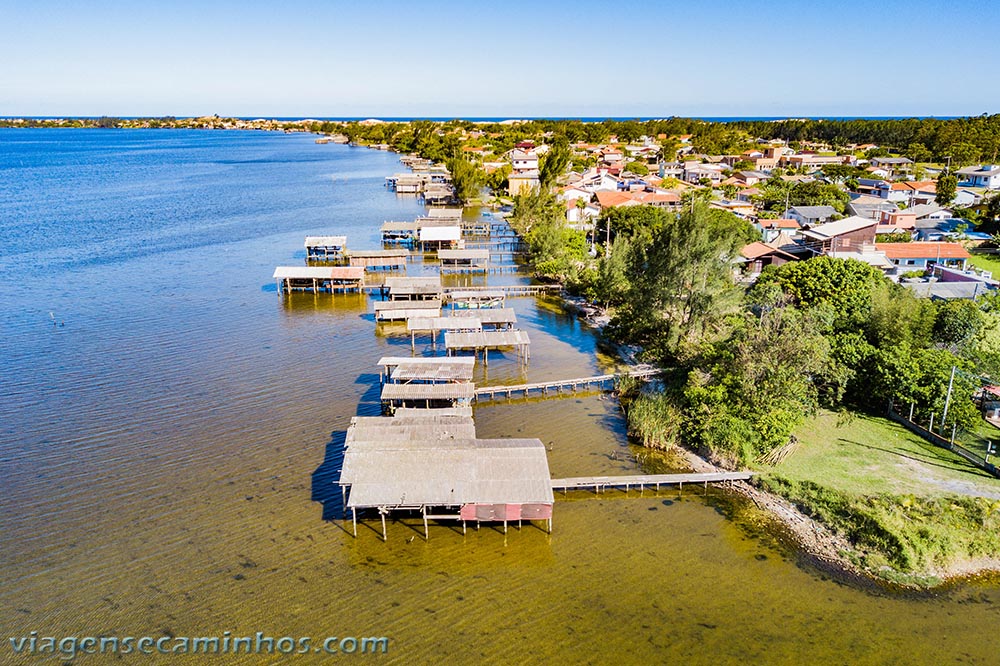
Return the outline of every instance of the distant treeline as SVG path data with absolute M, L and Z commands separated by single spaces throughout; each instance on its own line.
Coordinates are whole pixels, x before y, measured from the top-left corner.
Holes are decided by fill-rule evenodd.
M 983 116 L 946 119 L 935 118 L 750 121 L 708 121 L 677 117 L 654 120 L 609 120 L 598 122 L 585 122 L 578 120 L 534 120 L 516 123 L 478 123 L 464 120 L 368 123 L 333 121 L 251 121 L 263 129 L 303 129 L 330 134 L 342 133 L 356 143 L 385 144 L 402 152 L 416 152 L 432 159 L 443 160 L 453 156 L 461 146 L 491 145 L 494 153 L 505 151 L 523 140 L 550 141 L 555 137 L 563 137 L 570 142 L 605 143 L 612 139 L 622 143 L 633 143 L 642 136 L 663 137 L 668 149 L 679 147 L 678 137 L 692 135 L 691 142 L 696 152 L 708 154 L 735 154 L 752 147 L 757 139 L 782 139 L 789 142 L 820 142 L 840 151 L 861 144 L 876 144 L 874 153 L 890 152 L 908 157 L 918 162 L 943 162 L 950 158 L 953 166 L 996 161 L 1000 155 L 1000 114 Z M 119 119 L 110 117 L 57 120 L 47 119 L 0 119 L 0 126 L 33 127 L 222 127 L 248 123 L 234 118 L 215 117 L 193 118 L 168 117 Z M 484 132 L 486 136 L 470 140 L 462 135 L 476 131 Z

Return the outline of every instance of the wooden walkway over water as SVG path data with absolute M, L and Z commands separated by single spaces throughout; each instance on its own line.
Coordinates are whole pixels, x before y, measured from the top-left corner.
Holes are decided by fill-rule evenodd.
M 561 394 L 564 390 L 575 392 L 579 390 L 600 390 L 614 382 L 617 378 L 626 375 L 641 379 L 645 379 L 657 376 L 661 373 L 660 369 L 648 367 L 639 367 L 626 372 L 593 376 L 516 385 L 481 387 L 476 390 L 475 398 L 477 403 L 502 397 L 510 398 L 518 394 L 528 397 L 531 391 L 537 391 L 546 396 L 551 390 Z
M 750 472 L 711 472 L 707 473 L 685 473 L 615 476 L 599 476 L 552 479 L 552 491 L 560 490 L 564 492 L 571 490 L 592 489 L 596 492 L 600 492 L 606 488 L 623 488 L 627 493 L 630 488 L 638 487 L 641 491 L 646 487 L 651 487 L 658 490 L 661 485 L 677 485 L 682 488 L 684 483 L 703 484 L 706 488 L 709 483 L 731 482 L 750 479 L 754 474 Z
M 448 301 L 448 295 L 454 292 L 470 292 L 479 291 L 502 292 L 508 297 L 531 296 L 548 293 L 557 293 L 562 290 L 562 285 L 538 284 L 522 284 L 516 285 L 478 286 L 454 287 L 443 287 L 444 299 Z

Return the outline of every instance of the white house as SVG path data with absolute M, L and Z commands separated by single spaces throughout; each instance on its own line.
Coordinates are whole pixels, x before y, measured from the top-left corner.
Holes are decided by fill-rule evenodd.
M 537 154 L 533 151 L 524 151 L 515 149 L 510 152 L 510 157 L 513 173 L 517 174 L 532 171 L 537 171 L 539 167 L 539 159 Z
M 967 187 L 982 187 L 988 189 L 1000 189 L 1000 165 L 981 165 L 979 166 L 967 167 L 956 171 L 961 185 Z

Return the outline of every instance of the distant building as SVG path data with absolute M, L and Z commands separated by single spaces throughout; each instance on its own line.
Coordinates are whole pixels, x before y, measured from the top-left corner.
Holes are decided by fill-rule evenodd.
M 967 187 L 982 187 L 988 189 L 1000 189 L 1000 165 L 981 165 L 979 166 L 967 167 L 956 171 L 960 184 Z
M 836 209 L 831 206 L 793 206 L 786 211 L 785 218 L 795 219 L 803 225 L 814 225 L 830 221 L 837 213 Z

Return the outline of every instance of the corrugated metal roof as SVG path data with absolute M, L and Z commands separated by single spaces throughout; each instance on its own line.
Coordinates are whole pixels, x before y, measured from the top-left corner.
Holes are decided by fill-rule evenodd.
M 352 508 L 387 506 L 455 506 L 473 503 L 550 504 L 554 502 L 545 449 L 539 439 L 474 440 L 476 439 L 396 443 L 380 447 L 375 443 L 351 446 L 345 453 L 341 484 L 350 485 L 347 507 Z
M 319 279 L 323 280 L 336 279 L 354 279 L 361 280 L 364 276 L 364 267 L 319 267 L 297 266 L 282 266 L 276 268 L 273 275 L 274 279 Z
M 472 260 L 478 259 L 481 260 L 488 260 L 490 256 L 490 249 L 442 249 L 438 251 L 438 258 L 442 260 L 461 260 L 465 259 Z
M 448 383 L 424 384 L 412 383 L 407 384 L 389 383 L 382 385 L 381 401 L 408 400 L 472 400 L 475 395 L 475 385 L 468 382 L 450 382 Z
M 437 310 L 438 314 L 433 316 L 439 316 L 441 307 L 441 301 L 437 299 L 431 299 L 429 300 L 411 300 L 389 301 L 375 301 L 374 306 L 375 312 L 386 311 L 400 310 L 423 311 L 422 316 L 428 317 L 432 311 Z
M 419 241 L 457 241 L 461 239 L 461 228 L 458 226 L 421 226 L 419 233 Z
M 346 236 L 307 236 L 305 239 L 304 246 L 308 248 L 311 247 L 343 247 L 346 243 Z
M 409 332 L 422 331 L 463 330 L 470 330 L 477 331 L 482 329 L 482 320 L 468 317 L 414 317 L 407 320 L 407 327 Z
M 397 366 L 401 364 L 438 364 L 446 360 L 450 363 L 457 364 L 466 364 L 473 367 L 475 363 L 475 358 L 469 357 L 456 357 L 445 359 L 438 357 L 396 357 L 388 356 L 380 358 L 377 365 L 387 367 Z
M 493 324 L 508 323 L 512 324 L 517 322 L 517 318 L 515 310 L 511 308 L 488 308 L 486 309 L 464 310 L 456 310 L 450 314 L 453 317 L 472 318 L 477 319 L 483 324 Z
M 472 418 L 473 411 L 471 406 L 461 406 L 457 407 L 437 408 L 406 408 L 400 407 L 395 409 L 394 413 L 397 418 L 407 416 L 415 416 L 421 414 L 431 414 L 445 416 L 458 416 Z
M 437 364 L 410 364 L 404 363 L 397 366 L 391 372 L 391 379 L 396 382 L 417 381 L 460 382 L 468 382 L 472 380 L 474 366 L 467 364 L 456 364 L 443 361 Z
M 464 332 L 449 331 L 445 333 L 445 343 L 446 349 L 463 349 L 525 345 L 530 344 L 527 332 L 518 330 L 503 330 L 501 331 Z

